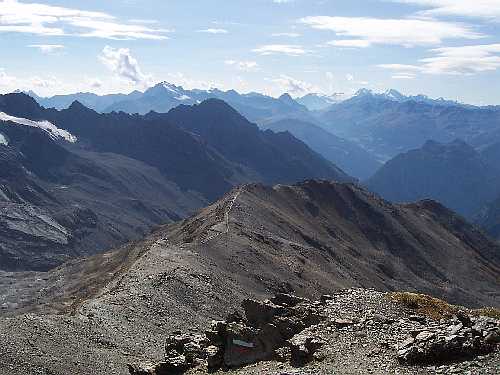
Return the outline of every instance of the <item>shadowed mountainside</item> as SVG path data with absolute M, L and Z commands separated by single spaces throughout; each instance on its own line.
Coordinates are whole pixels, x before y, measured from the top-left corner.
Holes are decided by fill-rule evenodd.
M 437 200 L 452 209 L 468 218 L 474 217 L 484 205 L 493 200 L 500 190 L 500 173 L 490 166 L 488 161 L 479 153 L 463 141 L 457 140 L 447 144 L 429 141 L 422 147 L 399 155 L 387 162 L 366 183 L 367 187 L 387 199 L 396 202 L 410 202 L 427 198 Z

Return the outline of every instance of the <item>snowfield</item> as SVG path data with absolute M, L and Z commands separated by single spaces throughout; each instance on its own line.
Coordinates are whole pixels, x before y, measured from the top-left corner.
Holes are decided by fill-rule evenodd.
M 32 127 L 39 128 L 46 132 L 53 140 L 62 139 L 68 142 L 75 143 L 78 139 L 73 135 L 65 130 L 57 128 L 56 126 L 48 121 L 35 121 L 23 118 L 15 117 L 7 114 L 3 112 L 0 112 L 0 121 L 9 121 L 20 125 Z M 2 139 L 7 142 L 3 136 L 0 137 L 0 143 L 2 143 Z

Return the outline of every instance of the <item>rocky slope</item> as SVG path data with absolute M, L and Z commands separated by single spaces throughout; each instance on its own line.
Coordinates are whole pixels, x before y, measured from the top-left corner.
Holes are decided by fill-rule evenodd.
M 160 229 L 145 239 L 111 253 L 80 261 L 74 261 L 48 273 L 0 274 L 2 314 L 11 316 L 0 319 L 0 370 L 16 374 L 27 374 L 44 372 L 82 374 L 94 373 L 123 374 L 127 363 L 160 360 L 164 354 L 163 341 L 176 329 L 200 332 L 211 319 L 220 319 L 247 298 L 263 298 L 279 292 L 293 292 L 306 297 L 314 297 L 347 287 L 373 287 L 380 290 L 419 290 L 469 305 L 499 305 L 498 277 L 500 266 L 499 246 L 438 203 L 428 201 L 407 205 L 392 205 L 354 185 L 315 181 L 310 181 L 293 186 L 246 185 L 233 191 L 221 200 L 189 219 Z
M 76 149 L 66 142 L 53 140 L 42 129 L 18 125 L 12 122 L 0 122 L 0 130 L 9 140 L 8 145 L 0 145 L 0 270 L 48 270 L 73 257 L 88 255 L 111 248 L 132 239 L 139 239 L 149 232 L 153 226 L 175 221 L 192 213 L 207 201 L 199 195 L 191 192 L 183 192 L 173 183 L 169 181 L 157 170 L 136 160 L 115 154 L 103 154 Z
M 498 194 L 500 190 L 500 173 L 490 165 L 487 159 L 463 141 L 457 140 L 447 144 L 429 141 L 422 147 L 399 155 L 387 162 L 376 174 L 366 181 L 366 185 L 369 189 L 394 202 L 411 202 L 416 200 L 429 198 L 437 200 L 453 210 L 469 218 L 477 214 L 482 207 L 493 200 Z

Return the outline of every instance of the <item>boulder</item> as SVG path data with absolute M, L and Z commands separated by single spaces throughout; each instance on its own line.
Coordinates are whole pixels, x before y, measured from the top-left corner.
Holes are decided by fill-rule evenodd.
M 485 317 L 478 317 L 468 316 L 461 312 L 450 321 L 433 328 L 420 331 L 415 337 L 410 336 L 402 343 L 398 347 L 398 360 L 403 363 L 414 364 L 419 364 L 442 363 L 449 361 L 462 360 L 470 359 L 480 355 L 484 355 L 490 353 L 495 350 L 496 346 L 500 341 L 500 324 L 497 320 Z
M 311 332 L 304 331 L 296 335 L 291 339 L 289 341 L 291 352 L 291 361 L 294 366 L 302 366 L 306 364 L 312 360 L 316 351 L 322 347 L 325 343 L 322 339 L 315 334 Z
M 205 357 L 207 361 L 207 366 L 209 371 L 217 370 L 218 369 L 222 366 L 223 362 L 223 352 L 221 348 L 217 346 L 212 345 L 206 348 L 205 349 Z
M 249 299 L 242 301 L 242 306 L 245 313 L 246 321 L 253 327 L 260 327 L 267 323 L 271 322 L 275 316 L 282 314 L 284 309 L 280 306 L 276 305 L 270 301 L 266 301 L 262 302 Z

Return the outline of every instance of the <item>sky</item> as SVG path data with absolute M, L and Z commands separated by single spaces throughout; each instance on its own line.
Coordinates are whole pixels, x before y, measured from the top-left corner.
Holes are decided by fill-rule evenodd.
M 327 94 L 341 93 L 349 95 L 361 88 L 383 91 L 391 87 L 409 95 L 423 94 L 474 104 L 500 104 L 500 0 L 105 0 L 38 0 L 0 0 L 0 92 L 9 92 L 17 89 L 34 91 L 43 96 L 76 92 L 93 92 L 101 94 L 142 90 L 162 80 L 189 88 L 207 88 L 234 89 L 240 92 L 260 92 L 274 96 L 287 92 L 296 97 L 312 92 Z

